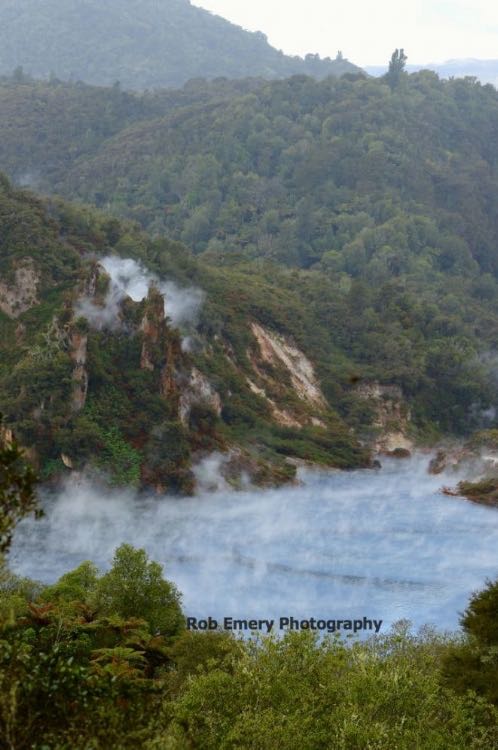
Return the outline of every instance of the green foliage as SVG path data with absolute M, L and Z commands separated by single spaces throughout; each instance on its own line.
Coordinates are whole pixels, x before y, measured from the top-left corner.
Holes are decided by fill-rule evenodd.
M 144 551 L 123 545 L 116 553 L 111 570 L 102 577 L 91 563 L 84 563 L 46 588 L 2 573 L 0 580 L 0 738 L 6 748 L 73 748 L 77 750 L 144 747 L 148 750 L 242 748 L 296 750 L 321 748 L 395 750 L 491 750 L 498 747 L 498 711 L 486 698 L 495 699 L 496 693 L 496 584 L 472 599 L 463 622 L 471 640 L 467 645 L 458 637 L 439 636 L 428 629 L 414 637 L 402 622 L 389 633 L 364 642 L 336 637 L 319 640 L 309 632 L 245 641 L 221 632 L 199 633 L 184 630 L 177 589 L 162 577 L 161 567 L 149 561 Z
M 96 604 L 100 612 L 108 615 L 115 614 L 126 619 L 139 618 L 146 620 L 152 635 L 173 635 L 181 629 L 183 621 L 179 595 L 174 585 L 163 579 L 161 566 L 157 563 L 149 561 L 144 550 L 136 550 L 129 545 L 122 545 L 116 552 L 111 570 L 99 580 L 96 590 Z
M 329 748 L 348 750 L 364 748 L 410 750 L 415 747 L 421 750 L 436 750 L 496 747 L 497 737 L 496 713 L 490 706 L 472 697 L 459 698 L 439 687 L 438 666 L 444 646 L 444 642 L 430 634 L 415 640 L 401 630 L 378 640 L 349 647 L 343 642 L 333 640 L 318 644 L 309 634 L 291 635 L 280 641 L 267 640 L 259 646 L 248 645 L 240 657 L 227 665 L 213 666 L 189 681 L 176 703 L 165 714 L 174 718 L 148 747 L 152 749 L 194 747 L 209 749 L 240 747 L 270 750 L 276 747 L 286 750 Z
M 490 477 L 475 482 L 467 481 L 461 481 L 458 485 L 458 493 L 477 503 L 494 507 L 498 507 L 498 478 L 494 477 Z
M 487 646 L 498 645 L 498 581 L 490 581 L 484 590 L 473 595 L 462 619 L 462 624 L 465 632 L 472 636 L 481 644 Z
M 367 465 L 370 453 L 351 440 L 351 435 L 346 427 L 339 420 L 331 418 L 327 429 L 307 427 L 302 429 L 280 428 L 267 437 L 266 444 L 281 454 L 292 457 L 296 457 L 315 464 L 327 466 L 333 465 L 338 468 L 347 469 L 356 468 L 359 464 Z
M 239 90 L 230 83 L 196 89 L 187 98 L 179 92 L 117 99 L 115 92 L 67 86 L 55 90 L 44 84 L 0 87 L 0 155 L 11 175 L 18 176 L 26 163 L 21 146 L 29 153 L 33 170 L 43 175 L 40 185 L 73 197 L 78 196 L 135 217 L 154 231 L 162 230 L 213 256 L 240 251 L 248 257 L 261 256 L 307 268 L 324 259 L 330 268 L 353 275 L 366 274 L 374 281 L 413 274 L 429 276 L 429 268 L 452 273 L 472 267 L 472 257 L 486 271 L 496 271 L 496 216 L 486 203 L 496 184 L 496 156 L 493 136 L 498 97 L 495 90 L 470 79 L 443 81 L 427 71 L 409 76 L 392 94 L 385 80 L 360 77 L 317 82 L 301 77 Z M 83 147 L 82 124 L 99 138 L 95 145 Z M 106 104 L 113 124 L 110 134 L 100 132 Z M 11 125 L 18 111 L 25 122 L 22 138 Z M 35 111 L 28 106 L 34 95 L 48 101 L 46 106 Z M 68 123 L 61 138 L 60 117 Z M 149 158 L 146 171 L 143 167 L 144 148 Z M 55 166 L 47 176 L 46 161 Z M 117 149 L 120 155 L 119 165 L 113 160 Z M 455 226 L 454 215 L 460 216 L 461 225 Z M 46 135 L 40 145 L 40 130 Z
M 498 429 L 489 429 L 476 432 L 469 441 L 469 447 L 473 449 L 487 448 L 494 450 L 498 449 Z
M 98 570 L 91 562 L 86 561 L 75 569 L 63 575 L 55 584 L 46 587 L 42 593 L 41 597 L 44 601 L 59 604 L 63 603 L 72 604 L 78 603 L 86 605 L 93 601 L 98 581 Z
M 145 449 L 147 457 L 147 465 L 145 469 L 146 477 L 150 477 L 150 483 L 159 488 L 173 491 L 180 494 L 192 492 L 193 486 L 193 480 L 191 472 L 191 446 L 189 440 L 189 435 L 180 421 L 166 421 L 151 430 Z M 191 442 L 198 442 L 195 432 L 191 437 Z
M 166 636 L 177 636 L 184 625 L 176 588 L 162 577 L 161 566 L 148 561 L 145 552 L 125 545 L 117 550 L 112 569 L 102 577 L 91 563 L 85 563 L 63 576 L 56 584 L 44 588 L 2 573 L 0 582 L 0 747 L 21 749 L 49 747 L 100 748 L 108 747 L 131 748 L 141 744 L 159 706 L 162 673 L 171 665 Z
M 5 562 L 2 557 L 0 560 L 0 622 L 4 623 L 11 622 L 16 618 L 25 616 L 28 612 L 29 604 L 35 601 L 40 597 L 43 586 L 29 579 L 21 578 L 11 573 L 6 566 Z
M 153 240 L 132 223 L 56 200 L 45 204 L 3 182 L 0 194 L 0 265 L 9 284 L 14 284 L 19 263 L 30 256 L 40 274 L 39 302 L 16 319 L 0 318 L 0 405 L 23 445 L 37 447 L 44 477 L 54 476 L 65 453 L 78 469 L 97 460 L 114 481 L 146 484 L 179 494 L 192 491 L 191 454 L 239 444 L 257 461 L 273 462 L 280 476 L 286 457 L 294 456 L 332 466 L 366 465 L 356 437 L 368 437 L 375 415 L 358 393 L 357 384 L 373 382 L 400 385 L 417 434 L 432 437 L 494 426 L 490 408 L 497 400 L 491 353 L 498 335 L 498 214 L 489 208 L 498 185 L 494 130 L 498 108 L 497 92 L 474 81 L 441 81 L 431 74 L 402 75 L 403 84 L 390 89 L 386 81 L 356 77 L 318 82 L 299 76 L 283 82 L 217 82 L 139 96 L 79 85 L 8 81 L 0 86 L 0 156 L 14 177 L 29 163 L 44 176 L 43 188 L 87 200 L 137 220 L 152 231 Z M 165 396 L 159 379 L 165 352 L 158 344 L 154 371 L 140 369 L 142 336 L 93 329 L 70 317 L 75 298 L 90 275 L 90 264 L 81 256 L 115 253 L 138 260 L 157 275 L 200 287 L 207 294 L 189 356 L 182 353 L 177 332 L 164 333 L 174 353 L 176 378 L 186 384 L 192 363 L 205 375 L 221 397 L 221 420 L 194 405 L 189 424 L 179 424 L 179 392 Z M 294 393 L 287 368 L 260 362 L 257 377 L 251 359 L 258 353 L 250 323 L 256 322 L 300 348 L 313 364 L 331 410 L 320 415 Z M 74 372 L 67 328 L 88 338 L 88 398 L 80 414 L 71 410 Z M 305 426 L 303 431 L 281 429 L 275 422 L 270 399 Z M 138 332 L 145 306 L 129 302 L 122 307 L 126 330 Z M 194 258 L 179 240 L 189 241 L 198 256 Z M 313 418 L 324 419 L 324 429 L 310 427 Z M 105 280 L 100 282 L 98 295 L 106 294 Z M 33 109 L 33 96 L 45 104 Z
M 466 637 L 459 643 L 453 645 L 445 656 L 443 672 L 445 683 L 461 694 L 471 690 L 498 706 L 498 581 L 488 581 L 486 587 L 473 595 L 461 621 Z
M 21 519 L 34 513 L 39 515 L 35 489 L 37 478 L 35 472 L 26 462 L 22 452 L 15 442 L 7 443 L 5 437 L 3 423 L 0 414 L 0 561 L 3 554 L 8 551 L 12 540 L 12 536 L 16 525 Z
M 291 335 L 316 365 L 332 406 L 347 423 L 362 428 L 362 408 L 351 387 L 351 377 L 401 385 L 419 429 L 425 433 L 466 432 L 484 426 L 480 416 L 496 399 L 491 363 L 480 355 L 492 349 L 498 333 L 498 214 L 490 208 L 498 183 L 495 129 L 498 101 L 496 90 L 470 79 L 443 81 L 427 71 L 407 76 L 401 51 L 393 61 L 404 82 L 391 90 L 386 80 L 355 77 L 317 82 L 299 76 L 283 82 L 214 83 L 207 86 L 193 85 L 180 92 L 159 92 L 139 97 L 82 86 L 25 83 L 0 85 L 0 156 L 14 177 L 27 161 L 19 155 L 25 147 L 35 171 L 45 176 L 39 186 L 90 201 L 137 220 L 153 232 L 188 242 L 202 258 L 197 264 L 179 244 L 143 238 L 134 227 L 94 218 L 80 209 L 59 206 L 55 214 L 70 236 L 98 248 L 112 241 L 120 254 L 140 259 L 160 275 L 171 274 L 202 286 L 208 295 L 201 322 L 202 336 L 220 335 L 235 349 L 241 366 L 251 341 L 248 319 L 255 319 L 280 333 Z M 253 426 L 264 406 L 240 386 L 223 405 L 228 424 Z M 17 114 L 26 123 L 21 135 L 10 123 Z M 40 97 L 48 105 L 33 112 L 32 96 Z M 94 134 L 86 142 L 79 127 Z M 120 426 L 125 439 L 137 439 Z M 67 123 L 61 140 L 61 118 Z
M 141 458 L 140 454 L 127 443 L 123 438 L 116 427 L 102 432 L 102 451 L 96 460 L 97 465 L 101 466 L 102 468 L 110 471 L 115 483 L 121 485 L 126 485 L 137 486 L 140 480 Z M 95 443 L 92 449 L 95 450 Z
M 405 71 L 406 63 L 408 59 L 403 49 L 396 49 L 393 53 L 389 65 L 388 72 L 386 75 L 386 79 L 392 89 L 399 85 L 403 72 Z

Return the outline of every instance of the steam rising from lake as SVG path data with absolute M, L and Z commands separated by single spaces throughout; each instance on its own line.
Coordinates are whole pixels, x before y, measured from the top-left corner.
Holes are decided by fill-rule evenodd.
M 87 483 L 71 483 L 59 497 L 46 501 L 47 517 L 39 522 L 27 520 L 19 527 L 11 555 L 11 567 L 17 572 L 49 583 L 87 558 L 107 568 L 116 547 L 124 541 L 146 548 L 151 557 L 164 565 L 166 576 L 174 581 L 182 592 L 185 611 L 192 616 L 280 617 L 377 618 L 387 624 L 408 617 L 417 627 L 429 622 L 441 628 L 455 628 L 471 593 L 484 585 L 486 577 L 498 577 L 498 512 L 437 493 L 442 484 L 456 482 L 455 477 L 433 477 L 426 474 L 427 458 L 398 463 L 388 461 L 381 472 L 364 471 L 304 476 L 303 486 L 269 491 L 222 491 L 189 499 L 137 498 L 131 493 L 109 493 Z

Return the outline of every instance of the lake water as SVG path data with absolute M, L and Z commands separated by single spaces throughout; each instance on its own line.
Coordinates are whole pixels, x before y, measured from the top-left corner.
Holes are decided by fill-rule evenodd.
M 46 517 L 40 521 L 25 520 L 18 529 L 10 558 L 12 570 L 49 583 L 87 558 L 108 568 L 114 549 L 124 541 L 146 548 L 151 558 L 163 564 L 166 576 L 174 581 L 182 592 L 186 614 L 201 617 L 278 618 L 282 617 L 339 619 L 376 618 L 388 625 L 400 619 L 410 619 L 416 627 L 431 623 L 442 629 L 454 629 L 472 591 L 482 587 L 487 577 L 498 577 L 498 511 L 439 494 L 441 485 L 455 483 L 458 479 L 426 474 L 427 457 L 398 462 L 387 462 L 382 470 L 306 475 L 302 486 L 268 491 L 222 492 L 185 499 L 137 499 L 131 494 L 108 493 L 85 483 L 69 485 L 58 498 L 46 501 Z

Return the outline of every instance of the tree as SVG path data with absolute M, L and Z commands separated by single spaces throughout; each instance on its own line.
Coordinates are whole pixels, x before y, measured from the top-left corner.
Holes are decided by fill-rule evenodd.
M 136 618 L 145 620 L 149 625 L 151 633 L 170 636 L 179 633 L 183 625 L 183 616 L 180 604 L 180 596 L 174 584 L 164 579 L 162 566 L 155 562 L 150 562 L 144 549 L 134 549 L 130 544 L 124 544 L 116 550 L 111 570 L 99 580 L 96 591 L 96 605 L 102 615 L 118 615 L 127 619 Z
M 397 87 L 405 70 L 407 59 L 408 59 L 404 52 L 403 48 L 397 49 L 393 52 L 389 65 L 389 69 L 387 75 L 387 79 L 390 86 L 393 89 Z
M 35 487 L 37 479 L 35 472 L 25 461 L 22 451 L 14 440 L 6 440 L 6 431 L 2 426 L 2 422 L 0 417 L 0 555 L 5 554 L 9 549 L 16 524 L 23 518 L 33 513 L 39 516 L 41 512 L 38 508 L 35 491 Z
M 498 581 L 489 581 L 483 590 L 473 595 L 465 612 L 461 618 L 461 623 L 466 637 L 461 643 L 449 647 L 444 663 L 443 676 L 447 685 L 457 692 L 462 693 L 472 690 L 492 703 L 498 706 Z
M 489 581 L 484 590 L 473 595 L 461 621 L 463 627 L 465 631 L 483 645 L 498 647 L 498 580 L 493 582 Z

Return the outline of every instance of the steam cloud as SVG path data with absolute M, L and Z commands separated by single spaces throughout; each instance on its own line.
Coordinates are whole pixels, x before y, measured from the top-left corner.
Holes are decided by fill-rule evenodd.
M 108 330 L 115 331 L 120 330 L 122 326 L 122 322 L 120 318 L 120 305 L 125 296 L 122 290 L 115 284 L 111 281 L 110 287 L 106 296 L 104 306 L 96 305 L 93 300 L 86 298 L 80 299 L 75 308 L 75 313 L 77 317 L 84 317 L 94 330 Z
M 361 618 L 367 616 L 385 620 L 386 625 L 405 617 L 417 626 L 432 622 L 443 628 L 457 628 L 458 614 L 465 608 L 470 593 L 498 574 L 498 512 L 437 493 L 440 486 L 458 482 L 456 475 L 433 477 L 426 473 L 426 457 L 401 463 L 388 462 L 380 473 L 364 471 L 303 476 L 303 486 L 269 491 L 249 490 L 237 493 L 226 489 L 188 499 L 135 497 L 132 492 L 113 492 L 86 481 L 72 480 L 57 497 L 45 500 L 47 516 L 40 521 L 24 520 L 15 537 L 10 563 L 14 571 L 50 582 L 87 558 L 106 568 L 116 547 L 125 541 L 146 549 L 151 557 L 164 565 L 166 576 L 175 582 L 184 595 L 184 609 L 189 616 L 281 617 Z M 208 484 L 217 474 L 216 461 L 199 469 Z
M 196 486 L 200 492 L 226 491 L 231 488 L 224 478 L 222 472 L 223 466 L 229 461 L 229 457 L 225 454 L 215 452 L 201 460 L 193 469 L 194 474 L 196 481 Z
M 204 291 L 194 287 L 181 288 L 172 281 L 162 281 L 155 275 L 133 259 L 123 259 L 112 255 L 99 260 L 100 264 L 110 276 L 111 282 L 103 307 L 94 304 L 92 300 L 86 299 L 80 300 L 76 310 L 77 315 L 85 317 L 93 327 L 99 330 L 103 329 L 118 330 L 121 326 L 119 314 L 121 301 L 127 296 L 136 302 L 146 299 L 150 286 L 154 284 L 165 297 L 165 313 L 175 327 L 182 327 L 195 324 L 205 297 Z
M 17 184 L 21 187 L 35 190 L 39 187 L 41 180 L 39 173 L 35 171 L 28 170 L 19 175 L 16 180 Z

